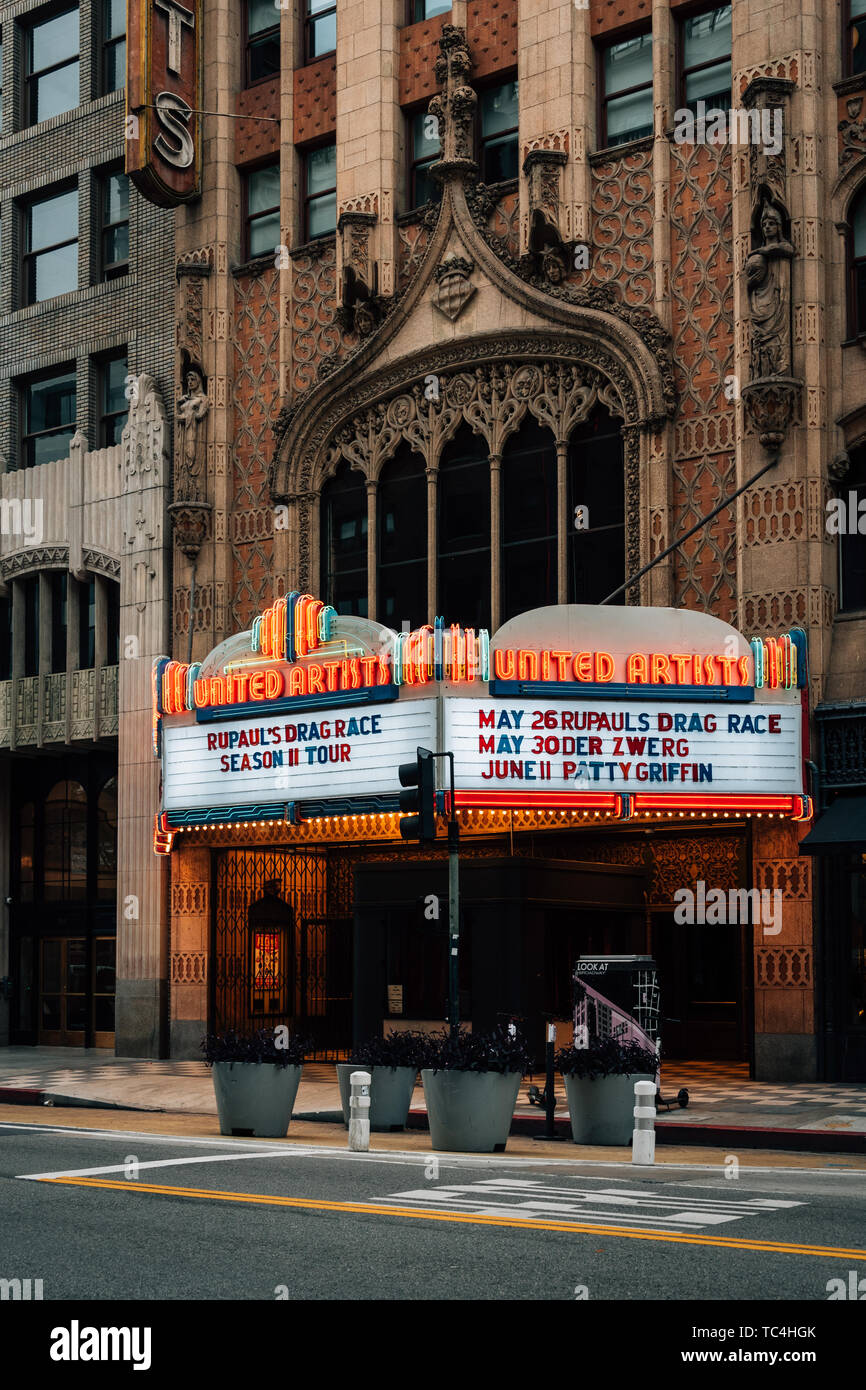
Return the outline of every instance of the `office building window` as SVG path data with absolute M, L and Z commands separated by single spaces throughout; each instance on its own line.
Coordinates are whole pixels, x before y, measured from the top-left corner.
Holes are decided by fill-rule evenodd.
M 866 0 L 843 0 L 845 31 L 845 59 L 846 75 L 858 75 L 866 72 Z
M 851 207 L 848 218 L 850 229 L 848 243 L 849 277 L 849 337 L 856 337 L 866 334 L 866 191 L 862 191 Z
M 425 109 L 408 116 L 410 151 L 409 186 L 409 209 L 417 208 L 438 197 L 440 192 L 440 186 L 430 173 L 430 167 L 440 155 L 441 149 L 439 136 L 431 134 L 437 127 Z
M 499 86 L 483 89 L 479 94 L 480 128 L 480 163 L 482 180 L 488 184 L 517 178 L 519 170 L 518 111 L 518 83 L 514 81 Z
M 647 32 L 604 48 L 601 53 L 601 90 L 602 94 L 601 147 L 613 146 L 650 135 L 653 131 L 653 83 L 652 34 Z
M 248 259 L 272 253 L 280 243 L 280 172 L 278 163 L 272 163 L 251 171 L 246 175 L 245 184 L 246 225 L 245 238 L 245 253 Z
M 98 376 L 100 397 L 99 438 L 99 447 L 107 447 L 119 443 L 127 418 L 129 402 L 126 394 L 127 364 L 127 355 L 123 353 L 103 360 L 99 365 Z
M 410 0 L 410 22 L 417 22 L 430 19 L 438 15 L 449 12 L 452 7 L 451 0 Z
M 275 5 L 273 0 L 246 0 L 246 82 L 248 86 L 278 74 L 280 70 L 280 10 Z
M 129 179 L 124 172 L 111 172 L 99 180 L 99 201 L 101 221 L 101 238 L 100 247 L 101 255 L 100 276 L 102 280 L 114 279 L 127 273 L 129 268 Z
M 123 89 L 126 81 L 126 0 L 102 0 L 102 66 L 101 77 L 103 94 Z
M 25 37 L 27 109 L 27 124 L 33 124 L 73 109 L 79 105 L 79 12 L 77 6 L 29 26 Z
M 2 133 L 3 127 L 3 70 L 2 59 L 3 55 L 2 36 L 2 31 L 0 31 L 0 133 Z
M 336 231 L 336 144 L 330 144 L 309 152 L 304 159 L 304 241 L 332 234 Z
M 730 106 L 732 74 L 731 61 L 731 4 L 726 4 L 685 19 L 680 29 L 681 49 L 681 105 L 696 112 L 698 100 L 704 102 L 704 110 L 728 110 Z
M 76 289 L 78 285 L 78 190 L 74 188 L 28 203 L 24 209 L 24 241 L 25 245 L 23 285 L 25 304 L 35 303 Z
M 24 429 L 22 455 L 22 466 L 30 467 L 67 457 L 76 425 L 76 377 L 74 365 L 52 369 L 51 374 L 32 379 L 23 386 L 23 403 Z
M 333 0 L 305 0 L 306 9 L 305 28 L 305 41 L 306 57 L 309 62 L 336 50 L 336 5 Z

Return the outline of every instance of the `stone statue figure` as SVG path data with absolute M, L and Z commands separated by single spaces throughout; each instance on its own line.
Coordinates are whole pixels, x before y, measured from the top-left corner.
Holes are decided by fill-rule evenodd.
M 208 411 L 210 405 L 202 371 L 195 365 L 190 363 L 184 374 L 184 393 L 180 398 L 177 405 L 178 438 L 176 456 L 179 465 L 176 486 L 177 500 L 186 501 L 202 500 L 201 481 L 204 472 L 206 443 L 205 430 L 201 425 Z
M 751 375 L 753 380 L 776 376 L 789 376 L 791 371 L 791 262 L 795 254 L 794 247 L 785 239 L 782 217 L 777 207 L 765 199 L 761 208 L 759 225 L 762 242 L 746 259 L 745 272 L 751 323 Z

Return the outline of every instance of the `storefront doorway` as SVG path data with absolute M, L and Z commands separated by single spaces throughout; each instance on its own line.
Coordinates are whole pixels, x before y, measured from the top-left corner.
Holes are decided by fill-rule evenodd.
M 312 1040 L 314 1057 L 340 1057 L 351 1045 L 352 953 L 352 918 L 346 892 L 351 880 L 335 851 L 274 849 L 260 850 L 226 850 L 215 856 L 215 915 L 211 969 L 211 1017 L 213 1030 L 247 1032 L 283 1024 Z
M 96 937 L 89 943 L 87 937 L 43 937 L 40 943 L 39 993 L 38 1004 L 38 1043 L 49 1046 L 84 1046 L 89 1023 L 92 1047 L 114 1047 L 115 937 Z

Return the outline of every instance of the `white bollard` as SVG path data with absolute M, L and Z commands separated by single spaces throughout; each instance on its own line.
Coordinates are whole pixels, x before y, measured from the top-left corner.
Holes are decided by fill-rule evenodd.
M 635 1120 L 632 1144 L 632 1164 L 653 1165 L 655 1149 L 655 1131 L 654 1127 L 656 1113 L 654 1100 L 656 1087 L 654 1082 L 638 1081 L 634 1085 L 636 1103 L 633 1112 Z
M 348 1142 L 349 1151 L 369 1152 L 370 1140 L 370 1094 L 371 1076 L 369 1072 L 359 1070 L 350 1074 L 350 1112 Z

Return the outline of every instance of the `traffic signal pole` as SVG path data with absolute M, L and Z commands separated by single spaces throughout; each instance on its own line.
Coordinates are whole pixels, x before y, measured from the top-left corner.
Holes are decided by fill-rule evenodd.
M 448 758 L 450 766 L 450 799 L 448 829 L 449 878 L 448 993 L 448 1018 L 451 1035 L 456 1036 L 459 1030 L 459 955 L 460 933 L 459 876 L 459 829 L 455 801 L 454 753 L 435 753 L 419 745 L 415 762 L 402 764 L 398 769 L 398 779 L 403 790 L 399 795 L 399 810 L 412 813 L 402 816 L 399 823 L 400 834 L 403 839 L 415 839 L 422 846 L 435 842 L 436 792 L 433 759 Z
M 456 815 L 454 791 L 454 763 L 453 752 L 442 755 L 449 759 L 451 784 L 450 813 L 448 824 L 449 884 L 449 1024 L 452 1037 L 456 1037 L 459 1031 L 459 946 L 460 942 L 459 893 L 459 826 Z

